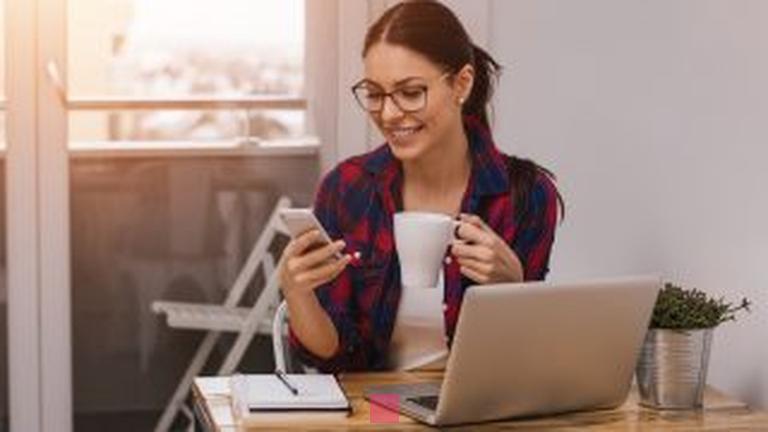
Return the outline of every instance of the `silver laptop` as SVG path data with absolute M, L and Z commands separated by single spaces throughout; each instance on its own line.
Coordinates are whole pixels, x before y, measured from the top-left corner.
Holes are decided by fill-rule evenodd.
M 488 421 L 514 417 L 535 416 L 581 410 L 614 408 L 626 399 L 639 353 L 661 283 L 659 278 L 641 277 L 573 283 L 544 282 L 477 286 L 469 288 L 465 295 L 443 382 L 379 386 L 366 389 L 365 398 L 430 425 L 450 425 Z M 397 395 L 397 397 L 375 397 L 378 395 Z

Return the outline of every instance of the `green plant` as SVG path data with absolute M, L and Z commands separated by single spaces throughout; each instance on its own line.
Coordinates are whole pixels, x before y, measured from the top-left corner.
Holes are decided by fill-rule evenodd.
M 749 311 L 750 301 L 744 297 L 738 306 L 725 302 L 723 298 L 715 299 L 696 289 L 684 289 L 671 283 L 666 283 L 664 288 L 659 293 L 654 309 L 650 327 L 666 329 L 691 329 L 712 328 L 724 322 L 735 320 L 735 313 L 742 309 Z

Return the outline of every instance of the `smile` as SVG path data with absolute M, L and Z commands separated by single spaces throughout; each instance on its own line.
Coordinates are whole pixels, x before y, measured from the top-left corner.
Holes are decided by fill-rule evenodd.
M 388 134 L 393 138 L 398 140 L 403 139 L 409 137 L 422 130 L 424 126 L 416 126 L 412 127 L 402 128 L 389 129 Z

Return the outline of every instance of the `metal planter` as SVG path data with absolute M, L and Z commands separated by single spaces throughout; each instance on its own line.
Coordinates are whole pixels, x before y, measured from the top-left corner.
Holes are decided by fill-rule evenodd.
M 636 368 L 638 385 L 641 398 L 640 405 L 661 409 L 693 409 L 701 407 L 705 385 L 712 340 L 713 329 L 678 330 L 664 329 L 649 329 Z

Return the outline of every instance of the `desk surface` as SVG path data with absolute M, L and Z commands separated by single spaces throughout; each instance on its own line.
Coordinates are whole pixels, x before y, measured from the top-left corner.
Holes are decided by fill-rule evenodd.
M 749 410 L 746 405 L 733 399 L 714 389 L 708 388 L 705 394 L 704 409 L 695 411 L 660 411 L 639 407 L 635 388 L 630 394 L 626 402 L 616 409 L 568 414 L 537 419 L 515 420 L 471 426 L 471 430 L 552 430 L 569 431 L 586 429 L 600 431 L 620 431 L 645 429 L 682 431 L 689 430 L 720 431 L 743 430 L 768 431 L 768 413 Z M 353 406 L 354 415 L 336 424 L 323 423 L 319 424 L 297 421 L 287 425 L 269 425 L 267 429 L 336 430 L 383 429 L 411 430 L 428 429 L 405 416 L 400 416 L 399 424 L 371 424 L 370 419 L 370 404 L 363 399 L 363 390 L 370 385 L 432 381 L 439 380 L 443 374 L 434 372 L 406 373 L 380 373 L 347 374 L 340 376 L 340 380 Z M 228 392 L 224 391 L 217 394 L 209 394 L 204 397 L 199 388 L 193 386 L 195 404 L 198 416 L 208 430 L 220 432 L 233 432 L 237 430 L 232 419 Z M 218 377 L 212 378 L 220 389 L 226 389 L 227 378 Z

